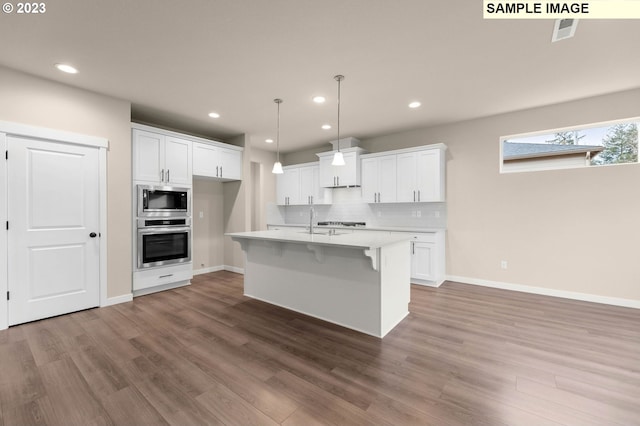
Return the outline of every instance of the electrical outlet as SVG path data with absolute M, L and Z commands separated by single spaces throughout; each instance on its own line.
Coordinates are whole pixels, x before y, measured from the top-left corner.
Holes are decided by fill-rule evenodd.
M 199 213 L 199 217 L 201 220 L 204 216 L 204 215 L 203 211 L 200 211 Z
M 501 263 L 501 269 L 506 270 L 508 268 L 508 264 L 506 260 L 502 260 Z
M 201 263 L 201 267 L 204 268 L 205 264 L 203 263 Z
M 417 217 L 420 218 L 422 213 L 422 211 L 417 211 Z

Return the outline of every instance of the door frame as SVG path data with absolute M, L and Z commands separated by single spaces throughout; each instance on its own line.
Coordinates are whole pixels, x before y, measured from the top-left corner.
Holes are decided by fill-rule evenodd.
M 27 137 L 56 142 L 93 147 L 98 148 L 99 168 L 99 221 L 100 243 L 99 270 L 99 284 L 100 306 L 108 306 L 107 289 L 107 152 L 109 144 L 109 139 L 53 129 L 16 123 L 0 121 L 0 154 L 7 151 L 7 136 Z M 8 290 L 8 232 L 5 227 L 0 238 L 0 330 L 8 329 L 8 302 L 5 296 Z M 8 210 L 7 203 L 7 190 L 8 186 L 7 175 L 7 161 L 0 161 L 0 199 L 4 208 L 0 208 L 0 224 L 7 221 Z

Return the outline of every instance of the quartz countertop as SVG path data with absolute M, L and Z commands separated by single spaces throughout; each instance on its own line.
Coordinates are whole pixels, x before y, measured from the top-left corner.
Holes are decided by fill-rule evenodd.
M 446 231 L 446 228 L 424 228 L 402 227 L 380 226 L 356 226 L 324 225 L 317 225 L 317 229 L 335 229 L 358 230 L 367 231 L 365 230 L 376 231 L 407 232 L 414 233 L 424 233 L 441 232 Z M 287 227 L 294 227 L 298 228 L 303 227 L 308 228 L 308 224 L 268 224 L 268 226 Z
M 380 233 L 342 233 L 339 231 L 334 235 L 328 235 L 329 227 L 322 227 L 316 230 L 319 234 L 310 234 L 306 232 L 298 230 L 276 230 L 230 233 L 224 234 L 234 239 L 243 239 L 262 240 L 278 242 L 298 243 L 329 246 L 364 249 L 374 249 L 404 241 L 410 241 L 409 236 L 384 234 Z

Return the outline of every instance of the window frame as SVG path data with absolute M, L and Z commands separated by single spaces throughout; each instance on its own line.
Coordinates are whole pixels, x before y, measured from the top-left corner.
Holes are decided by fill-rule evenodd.
M 583 169 L 630 165 L 635 165 L 640 164 L 640 154 L 637 162 L 633 162 L 609 164 L 604 164 L 595 166 L 572 166 L 544 167 L 528 169 L 504 170 L 503 146 L 503 142 L 510 139 L 517 138 L 531 137 L 545 135 L 550 135 L 561 132 L 577 131 L 603 127 L 610 127 L 619 124 L 633 122 L 637 123 L 639 134 L 640 132 L 640 116 L 597 122 L 588 124 L 576 125 L 537 131 L 506 135 L 499 137 L 499 174 L 522 173 L 561 170 Z M 640 134 L 638 138 L 639 152 L 640 150 Z

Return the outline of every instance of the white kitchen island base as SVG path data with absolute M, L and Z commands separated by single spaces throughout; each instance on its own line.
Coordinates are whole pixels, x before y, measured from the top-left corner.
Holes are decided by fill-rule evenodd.
M 407 238 L 354 235 L 312 235 L 283 231 L 260 231 L 254 232 L 230 234 L 233 240 L 240 242 L 246 257 L 244 283 L 244 292 L 247 296 L 381 338 L 396 326 L 408 313 L 408 305 L 410 298 L 410 262 L 409 243 Z

